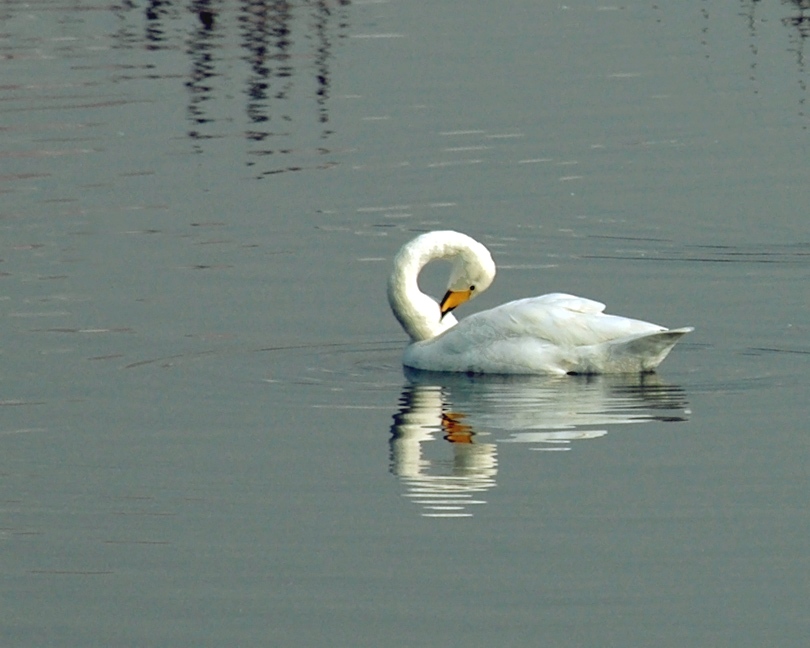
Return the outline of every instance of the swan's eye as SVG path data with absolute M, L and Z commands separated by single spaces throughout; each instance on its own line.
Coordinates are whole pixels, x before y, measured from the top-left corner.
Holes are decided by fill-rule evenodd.
M 472 293 L 475 289 L 475 286 L 473 285 L 471 287 L 470 285 L 470 290 Z

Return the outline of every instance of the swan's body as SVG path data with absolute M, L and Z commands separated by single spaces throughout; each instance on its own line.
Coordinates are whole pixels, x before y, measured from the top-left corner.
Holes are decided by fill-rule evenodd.
M 412 340 L 404 352 L 403 363 L 411 368 L 434 371 L 513 374 L 622 373 L 651 372 L 660 364 L 680 337 L 693 330 L 689 327 L 670 330 L 656 324 L 603 313 L 604 304 L 572 295 L 555 293 L 513 301 L 458 321 L 449 311 L 488 288 L 495 276 L 495 265 L 486 247 L 466 235 L 452 231 L 435 231 L 417 236 L 397 253 L 388 286 L 388 298 L 393 312 Z M 440 304 L 420 290 L 417 281 L 420 270 L 434 258 L 454 261 L 447 293 Z

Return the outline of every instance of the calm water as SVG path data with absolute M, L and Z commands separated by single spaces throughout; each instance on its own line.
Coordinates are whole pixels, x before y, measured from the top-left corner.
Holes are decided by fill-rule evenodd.
M 213 3 L 6 3 L 0 10 L 0 485 L 0 643 L 7 646 L 205 645 L 278 646 L 803 646 L 810 631 L 808 344 L 810 11 L 800 2 L 594 3 L 406 2 Z M 607 302 L 609 311 L 696 330 L 675 349 L 656 377 L 506 380 L 403 373 L 398 358 L 405 341 L 384 300 L 391 255 L 418 230 L 458 228 L 487 243 L 499 264 L 499 279 L 464 314 L 524 295 L 563 290 Z M 445 278 L 441 267 L 426 274 L 425 287 L 440 293 Z

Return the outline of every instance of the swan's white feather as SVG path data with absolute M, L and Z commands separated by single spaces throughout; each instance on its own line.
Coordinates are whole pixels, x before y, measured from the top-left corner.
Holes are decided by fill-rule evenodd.
M 437 303 L 416 288 L 416 275 L 431 259 L 463 256 L 463 264 L 456 266 L 450 285 L 476 284 L 486 289 L 494 277 L 495 269 L 488 252 L 481 244 L 458 232 L 429 232 L 408 243 L 399 254 L 389 284 L 389 300 L 396 316 L 411 335 L 412 343 L 405 349 L 403 361 L 406 366 L 434 371 L 519 374 L 544 373 L 620 373 L 653 371 L 681 337 L 693 329 L 687 327 L 673 330 L 643 321 L 603 313 L 606 305 L 589 299 L 561 293 L 555 293 L 513 301 L 469 316 L 455 323 L 450 313 L 441 318 Z

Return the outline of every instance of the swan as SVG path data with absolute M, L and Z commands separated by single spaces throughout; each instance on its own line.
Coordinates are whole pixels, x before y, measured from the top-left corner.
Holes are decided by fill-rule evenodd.
M 603 313 L 605 305 L 592 300 L 563 293 L 554 293 L 512 301 L 488 310 L 476 313 L 458 321 L 451 311 L 486 290 L 495 278 L 496 267 L 489 250 L 482 244 L 465 234 L 450 230 L 425 232 L 404 245 L 396 255 L 387 290 L 390 307 L 410 339 L 402 360 L 406 367 L 427 371 L 508 374 L 560 374 L 642 373 L 654 371 L 681 337 L 695 329 L 688 327 L 669 329 L 652 323 Z M 422 292 L 418 284 L 418 275 L 424 266 L 435 259 L 446 259 L 452 262 L 447 291 L 440 303 Z

